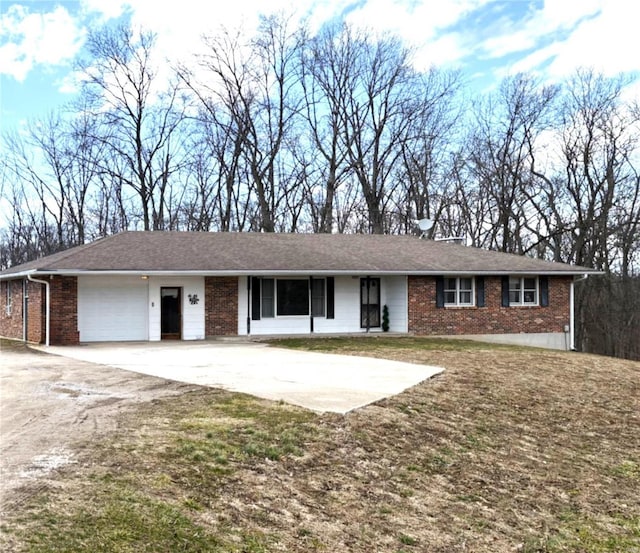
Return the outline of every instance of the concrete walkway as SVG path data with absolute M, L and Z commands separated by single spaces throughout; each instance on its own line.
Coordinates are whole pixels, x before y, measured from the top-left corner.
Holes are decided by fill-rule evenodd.
M 343 413 L 396 394 L 441 372 L 444 368 L 371 358 L 300 351 L 273 347 L 263 343 L 232 341 L 200 341 L 196 342 L 161 342 L 105 343 L 76 346 L 53 346 L 41 349 L 50 353 L 177 381 L 241 392 L 276 401 L 281 400 L 320 412 L 326 411 Z

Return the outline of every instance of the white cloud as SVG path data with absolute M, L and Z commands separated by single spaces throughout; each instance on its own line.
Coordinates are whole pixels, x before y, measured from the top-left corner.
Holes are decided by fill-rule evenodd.
M 187 61 L 204 48 L 202 34 L 215 34 L 222 25 L 233 31 L 241 26 L 250 36 L 258 25 L 259 13 L 281 11 L 294 14 L 294 20 L 307 18 L 312 31 L 331 18 L 345 14 L 348 22 L 376 33 L 395 33 L 416 49 L 414 63 L 420 70 L 433 65 L 441 67 L 464 66 L 471 71 L 486 75 L 490 71 L 498 79 L 509 73 L 527 71 L 539 73 L 543 78 L 562 78 L 581 66 L 592 66 L 608 75 L 623 71 L 640 71 L 640 33 L 635 29 L 640 16 L 640 3 L 627 0 L 545 0 L 542 5 L 531 2 L 527 11 L 513 9 L 524 6 L 511 0 L 234 0 L 228 2 L 204 2 L 200 0 L 181 0 L 177 2 L 162 2 L 158 0 L 65 0 L 55 7 L 50 3 L 31 2 L 21 7 L 17 1 L 0 15 L 0 71 L 22 82 L 33 68 L 46 69 L 67 64 L 80 50 L 88 27 L 114 20 L 127 13 L 134 25 L 158 34 L 154 57 L 163 77 L 170 75 L 170 62 Z M 56 76 L 60 92 L 71 93 L 75 91 L 74 74 Z M 46 6 L 47 13 L 35 13 L 39 6 Z
M 70 95 L 78 93 L 80 89 L 80 83 L 82 79 L 82 75 L 75 71 L 71 71 L 58 80 L 56 82 L 57 90 L 62 94 Z
M 516 52 L 520 52 L 534 47 L 539 37 L 534 33 L 527 29 L 495 37 L 488 39 L 483 43 L 482 48 L 490 58 L 498 58 Z
M 640 14 L 640 4 L 618 0 L 598 0 L 564 1 L 546 1 L 542 8 L 531 12 L 520 27 L 507 19 L 501 23 L 502 32 L 496 37 L 484 41 L 478 49 L 494 61 L 493 73 L 498 80 L 509 74 L 528 72 L 538 75 L 546 81 L 557 81 L 568 77 L 581 67 L 590 67 L 608 76 L 623 72 L 640 72 L 640 35 L 636 29 Z M 511 56 L 510 63 L 498 62 L 504 56 Z
M 523 21 L 514 21 L 507 15 L 501 19 L 495 29 L 499 34 L 486 40 L 482 43 L 481 48 L 489 58 L 499 58 L 507 55 L 532 49 L 552 36 L 556 36 L 560 33 L 569 31 L 585 18 L 596 16 L 601 8 L 602 0 L 583 0 L 579 2 L 554 0 L 545 2 L 541 9 L 533 9 Z
M 439 38 L 439 33 L 441 29 L 454 25 L 465 15 L 488 4 L 491 0 L 453 0 L 445 2 L 437 0 L 424 0 L 419 2 L 403 0 L 368 0 L 359 8 L 349 13 L 347 20 L 354 25 L 368 29 L 385 32 L 392 32 L 399 35 L 410 44 L 422 46 Z
M 615 2 L 620 0 L 547 0 L 544 3 L 538 19 L 540 27 L 544 28 L 547 24 L 559 28 L 571 28 L 583 18 L 596 15 L 601 10 L 609 3 Z M 622 1 L 627 4 L 626 0 Z
M 82 11 L 93 15 L 97 15 L 104 21 L 117 18 L 123 14 L 128 3 L 127 0 L 80 0 L 80 3 Z
M 535 50 L 530 54 L 509 66 L 505 66 L 502 70 L 499 70 L 495 73 L 502 77 L 508 74 L 513 74 L 531 72 L 538 72 L 540 67 L 554 58 L 562 51 L 563 45 L 557 41 L 545 47 Z
M 414 61 L 415 68 L 419 70 L 424 70 L 432 67 L 457 66 L 461 60 L 471 53 L 466 40 L 458 33 L 448 33 L 418 49 Z
M 610 0 L 602 3 L 600 14 L 595 18 L 583 21 L 565 41 L 549 69 L 550 75 L 560 77 L 571 73 L 578 67 L 591 67 L 609 76 L 622 72 L 640 71 L 640 34 L 638 30 L 638 21 L 640 21 L 640 3 Z
M 12 5 L 0 18 L 0 72 L 10 76 L 21 82 L 36 65 L 60 65 L 68 62 L 80 49 L 84 36 L 84 31 L 64 7 L 58 6 L 50 13 L 32 13 L 22 5 Z
M 168 77 L 171 72 L 171 66 L 179 62 L 188 64 L 197 53 L 202 53 L 205 47 L 202 37 L 218 33 L 222 27 L 235 31 L 243 28 L 246 33 L 252 35 L 258 25 L 260 13 L 265 11 L 265 2 L 258 0 L 245 0 L 226 2 L 202 2 L 202 0 L 182 0 L 178 3 L 153 0 L 127 0 L 127 5 L 133 27 L 157 34 L 153 54 L 159 73 L 159 78 Z M 297 7 L 300 13 L 304 5 L 290 0 L 273 0 L 267 3 L 269 14 L 279 10 L 290 11 Z

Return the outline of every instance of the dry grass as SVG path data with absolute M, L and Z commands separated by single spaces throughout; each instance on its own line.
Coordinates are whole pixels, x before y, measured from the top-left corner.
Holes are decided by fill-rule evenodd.
M 420 339 L 347 340 L 290 341 L 287 345 L 382 357 L 445 366 L 445 373 L 392 398 L 348 414 L 317 416 L 298 408 L 214 390 L 204 390 L 154 402 L 126 416 L 111 441 L 84 449 L 82 465 L 61 474 L 56 482 L 4 523 L 1 546 L 19 551 L 196 551 L 459 552 L 640 552 L 640 364 L 595 356 Z

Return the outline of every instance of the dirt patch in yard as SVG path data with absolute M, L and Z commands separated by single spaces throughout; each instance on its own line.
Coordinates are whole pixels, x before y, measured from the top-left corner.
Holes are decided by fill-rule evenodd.
M 0 344 L 0 516 L 14 509 L 48 484 L 48 478 L 65 465 L 81 463 L 77 450 L 78 442 L 99 440 L 119 426 L 119 415 L 136 404 L 158 398 L 182 393 L 196 387 L 174 382 L 46 354 L 29 348 L 21 343 L 2 340 Z
M 62 467 L 49 476 L 46 489 L 6 519 L 0 544 L 16 551 L 251 551 L 440 552 L 639 552 L 640 540 L 640 364 L 596 356 L 425 340 L 400 339 L 297 342 L 288 345 L 445 366 L 446 372 L 399 395 L 344 415 L 316 415 L 295 407 L 216 390 L 196 390 L 138 405 L 119 414 L 117 425 L 100 442 L 75 451 L 76 464 Z

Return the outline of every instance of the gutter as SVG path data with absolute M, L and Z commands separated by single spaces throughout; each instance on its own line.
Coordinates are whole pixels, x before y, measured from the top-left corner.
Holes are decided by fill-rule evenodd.
M 50 346 L 50 283 L 47 281 L 34 278 L 31 274 L 27 274 L 27 279 L 32 282 L 44 284 L 46 289 L 46 328 L 45 332 L 46 336 L 45 344 L 47 347 Z
M 575 278 L 571 281 L 570 286 L 570 326 L 569 331 L 570 335 L 569 344 L 571 351 L 576 351 L 575 342 L 575 283 L 586 280 L 590 273 L 586 273 L 579 278 Z M 602 274 L 599 271 L 598 274 Z
M 602 274 L 603 272 L 582 268 L 575 270 L 546 270 L 542 269 L 528 270 L 451 270 L 443 268 L 424 270 L 373 270 L 365 268 L 357 268 L 342 270 L 331 270 L 314 268 L 302 269 L 270 269 L 262 270 L 258 268 L 249 270 L 245 269 L 221 270 L 143 270 L 139 269 L 131 270 L 85 270 L 79 269 L 43 270 L 30 270 L 12 274 L 0 275 L 0 279 L 13 279 L 35 273 L 40 274 L 68 276 L 211 276 L 252 276 L 258 274 L 262 276 L 322 276 L 433 276 L 441 275 L 468 276 L 542 275 L 555 276 L 574 276 L 584 274 L 586 270 L 591 274 Z

